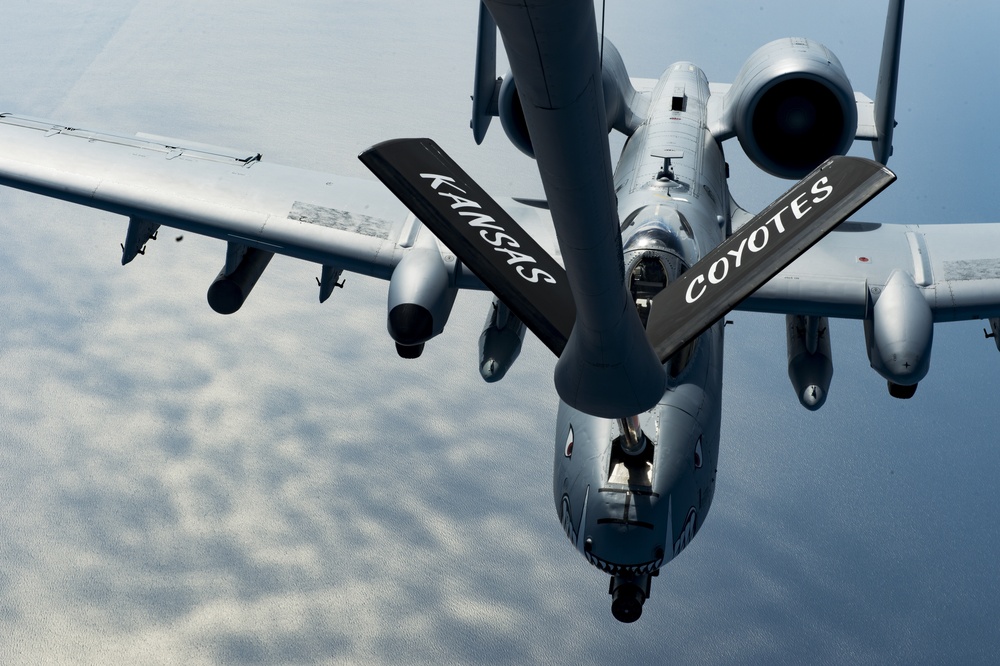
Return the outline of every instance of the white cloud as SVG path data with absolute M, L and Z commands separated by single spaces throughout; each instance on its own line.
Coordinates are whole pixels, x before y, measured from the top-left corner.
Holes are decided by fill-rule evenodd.
M 4 242 L 0 249 L 0 499 L 0 661 L 173 663 L 359 661 L 468 662 L 473 661 L 566 662 L 986 660 L 996 646 L 997 589 L 994 478 L 998 464 L 991 379 L 997 353 L 973 325 L 939 326 L 932 372 L 911 403 L 892 402 L 865 360 L 859 324 L 834 325 L 836 373 L 829 403 L 816 415 L 799 409 L 785 378 L 781 320 L 741 315 L 729 330 L 719 488 L 712 514 L 690 549 L 659 576 L 642 622 L 620 627 L 610 618 L 605 578 L 571 550 L 560 530 L 551 498 L 552 357 L 532 339 L 510 376 L 494 387 L 477 378 L 476 343 L 488 298 L 463 294 L 446 333 L 415 363 L 398 360 L 385 330 L 385 285 L 354 276 L 323 306 L 316 304 L 315 267 L 276 258 L 241 313 L 224 318 L 209 311 L 203 294 L 225 258 L 222 243 L 166 233 L 128 268 L 118 266 L 124 220 L 4 190 L 0 194 Z M 432 135 L 493 192 L 539 196 L 532 163 L 507 146 L 497 126 L 479 149 L 467 132 L 475 6 L 367 3 L 227 3 L 171 5 L 122 1 L 86 11 L 56 4 L 9 9 L 2 26 L 0 98 L 6 108 L 117 132 L 147 131 L 225 145 L 258 146 L 271 161 L 364 176 L 354 155 L 372 142 L 396 135 Z M 694 25 L 659 3 L 648 13 L 609 21 L 609 33 L 644 76 L 683 56 L 730 75 L 757 44 L 808 25 L 841 56 L 859 88 L 871 90 L 882 21 L 856 26 L 868 5 L 800 9 L 801 3 L 692 7 Z M 902 216 L 976 215 L 989 193 L 976 167 L 982 134 L 921 125 L 933 104 L 918 95 L 901 98 L 896 167 L 902 178 L 868 213 L 896 222 Z M 936 54 L 914 36 L 904 48 L 905 83 L 947 55 L 954 37 L 916 6 L 908 8 L 914 34 L 940 34 Z M 921 151 L 930 139 L 971 156 L 968 167 Z M 945 89 L 973 95 L 992 84 L 970 78 Z M 977 190 L 975 201 L 949 195 L 945 182 Z M 922 210 L 919 197 L 931 189 L 943 209 Z

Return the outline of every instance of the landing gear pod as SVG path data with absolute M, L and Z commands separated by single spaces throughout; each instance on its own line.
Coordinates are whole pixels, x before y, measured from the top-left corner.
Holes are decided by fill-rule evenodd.
M 397 353 L 403 358 L 416 358 L 420 356 L 425 342 L 442 332 L 450 314 L 458 290 L 452 284 L 451 273 L 437 247 L 436 241 L 428 232 L 419 237 L 417 246 L 411 248 L 395 268 L 389 285 L 387 327 L 390 335 L 396 343 Z
M 601 79 L 608 133 L 614 128 L 630 136 L 645 119 L 645 110 L 635 104 L 636 94 L 619 51 L 609 39 L 603 38 L 603 49 Z M 497 102 L 496 113 L 500 118 L 504 132 L 513 145 L 530 158 L 534 158 L 534 148 L 513 74 L 509 72 L 500 80 L 496 95 Z M 483 75 L 484 92 L 480 95 L 485 100 L 489 94 L 493 79 Z M 481 134 L 476 134 L 478 144 L 486 130 L 484 125 Z M 477 116 L 474 111 L 473 125 Z
M 208 290 L 207 299 L 213 310 L 220 314 L 232 314 L 239 310 L 273 256 L 272 252 L 230 243 L 226 264 Z
M 870 364 L 888 383 L 890 394 L 894 397 L 905 399 L 913 396 L 917 384 L 928 373 L 933 339 L 933 316 L 929 305 L 910 275 L 904 271 L 895 271 L 890 277 L 872 310 L 872 316 L 865 320 L 865 337 Z
M 616 620 L 623 623 L 632 623 L 640 618 L 644 602 L 649 597 L 651 584 L 650 574 L 628 575 L 617 574 L 611 577 L 609 588 L 609 593 L 612 597 L 612 613 Z
M 130 218 L 125 242 L 121 245 L 123 253 L 121 263 L 125 265 L 132 261 L 138 255 L 144 255 L 147 241 L 156 240 L 158 231 L 160 225 L 137 217 Z
M 811 411 L 816 411 L 824 404 L 828 394 L 833 372 L 832 357 L 828 318 L 796 315 L 786 315 L 788 374 L 796 395 L 802 406 Z
M 534 159 L 534 149 L 532 144 L 518 91 L 512 74 L 508 72 L 507 76 L 503 77 L 498 96 L 498 112 L 504 132 L 513 145 L 524 154 Z
M 984 327 L 984 335 L 986 339 L 993 338 L 999 352 L 1000 350 L 1000 334 L 1000 318 L 993 318 L 989 318 L 989 323 L 993 332 L 988 333 Z

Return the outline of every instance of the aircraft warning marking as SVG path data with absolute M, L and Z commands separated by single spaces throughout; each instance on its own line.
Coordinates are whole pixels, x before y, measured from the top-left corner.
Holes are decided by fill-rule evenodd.
M 299 201 L 295 201 L 291 210 L 287 216 L 290 220 L 302 222 L 339 230 L 387 240 L 393 224 L 386 220 L 339 209 L 331 208 Z

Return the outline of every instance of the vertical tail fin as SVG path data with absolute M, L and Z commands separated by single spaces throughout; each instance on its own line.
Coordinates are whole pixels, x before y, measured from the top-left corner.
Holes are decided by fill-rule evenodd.
M 470 125 L 477 145 L 482 143 L 492 118 L 498 114 L 497 109 L 500 79 L 496 78 L 496 60 L 497 26 L 492 16 L 484 4 L 480 2 L 472 114 Z
M 903 15 L 904 0 L 890 0 L 886 22 L 879 75 L 874 106 L 876 132 L 877 136 L 872 145 L 875 160 L 884 165 L 892 154 L 892 139 L 895 122 L 894 115 L 895 111 Z

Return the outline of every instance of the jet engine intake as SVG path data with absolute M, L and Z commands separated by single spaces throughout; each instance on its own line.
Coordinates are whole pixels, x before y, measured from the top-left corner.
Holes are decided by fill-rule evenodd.
M 824 404 L 828 394 L 833 372 L 832 356 L 828 318 L 796 315 L 786 315 L 788 375 L 796 395 L 802 406 L 811 411 L 816 411 Z
M 272 252 L 230 243 L 226 264 L 208 290 L 207 299 L 211 308 L 219 314 L 232 314 L 240 309 L 273 256 Z
M 889 382 L 890 393 L 895 397 L 911 397 L 918 383 L 928 373 L 933 339 L 933 316 L 929 305 L 909 274 L 904 271 L 898 270 L 893 272 L 872 310 L 872 316 L 865 320 L 865 338 L 871 367 Z
M 450 314 L 458 290 L 453 286 L 450 272 L 437 247 L 436 242 L 429 233 L 423 233 L 420 238 L 428 238 L 429 242 L 420 242 L 408 251 L 395 268 L 391 277 L 388 293 L 388 309 L 387 326 L 389 334 L 397 344 L 397 351 L 402 358 L 415 358 L 421 355 L 425 342 L 443 331 Z
M 740 71 L 725 98 L 726 126 L 734 131 L 744 151 L 758 167 L 773 175 L 790 179 L 802 178 L 831 155 L 846 154 L 853 141 L 857 128 L 857 110 L 853 89 L 838 58 L 823 45 L 806 39 L 786 38 L 766 44 L 751 55 Z
M 627 135 L 631 135 L 644 120 L 646 115 L 645 100 L 636 94 L 620 54 L 611 41 L 605 38 L 603 44 L 602 77 L 603 95 L 607 121 L 607 132 L 616 129 Z M 522 152 L 530 157 L 534 158 L 534 152 L 513 73 L 509 72 L 502 80 L 497 101 L 497 111 L 504 131 L 511 143 Z

